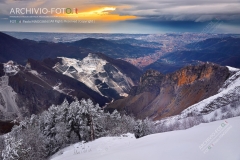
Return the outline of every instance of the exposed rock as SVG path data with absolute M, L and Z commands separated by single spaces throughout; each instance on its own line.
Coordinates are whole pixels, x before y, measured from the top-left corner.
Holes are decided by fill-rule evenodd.
M 59 62 L 54 65 L 54 70 L 58 72 L 73 78 L 87 85 L 88 87 L 97 92 L 103 96 L 105 96 L 109 98 L 118 99 L 122 96 L 124 95 L 126 96 L 130 90 L 130 89 L 134 84 L 133 80 L 125 74 L 125 72 L 120 69 L 112 63 L 110 63 L 96 54 L 89 53 L 89 55 L 83 59 L 79 60 L 71 58 L 59 57 L 61 60 L 60 64 Z

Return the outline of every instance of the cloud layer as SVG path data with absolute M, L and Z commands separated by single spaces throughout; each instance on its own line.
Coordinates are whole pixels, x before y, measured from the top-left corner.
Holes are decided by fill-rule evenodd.
M 144 30 L 147 28 L 156 31 L 161 30 L 163 26 L 170 28 L 176 28 L 176 23 L 184 29 L 188 24 L 191 31 L 190 27 L 194 27 L 198 28 L 203 26 L 203 24 L 207 23 L 214 20 L 223 21 L 226 26 L 221 28 L 227 29 L 227 27 L 235 29 L 240 26 L 240 0 L 200 0 L 196 1 L 190 0 L 121 0 L 66 0 L 59 0 L 55 1 L 51 0 L 0 0 L 0 16 L 4 17 L 9 15 L 10 8 L 19 7 L 19 8 L 24 7 L 40 7 L 53 8 L 62 7 L 67 8 L 69 7 L 74 8 L 78 8 L 79 12 L 86 13 L 98 10 L 105 7 L 114 7 L 115 9 L 109 12 L 107 16 L 106 15 L 98 16 L 95 19 L 105 22 L 111 18 L 122 23 L 113 22 L 116 24 L 101 24 L 101 26 L 99 22 L 99 27 L 104 27 L 108 26 L 115 28 L 119 28 L 119 26 L 125 26 L 121 28 L 136 28 L 135 30 L 139 31 Z M 110 27 L 109 30 L 113 30 Z M 234 22 L 234 24 L 230 23 Z M 194 24 L 198 24 L 198 26 Z M 138 29 L 138 27 L 142 29 Z

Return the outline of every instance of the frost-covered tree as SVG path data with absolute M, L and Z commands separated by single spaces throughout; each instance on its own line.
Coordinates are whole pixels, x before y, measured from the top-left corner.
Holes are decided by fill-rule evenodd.
M 155 127 L 153 123 L 147 118 L 143 120 L 137 120 L 134 128 L 134 133 L 136 138 L 140 138 L 147 135 L 154 133 L 155 133 Z
M 99 107 L 98 103 L 97 105 L 94 105 L 92 101 L 89 98 L 87 101 L 83 100 L 81 100 L 82 112 L 82 117 L 87 120 L 87 124 L 88 132 L 87 139 L 85 140 L 91 140 L 91 141 L 104 135 L 105 135 L 104 127 L 102 122 L 103 122 L 104 115 L 103 110 Z
M 136 138 L 139 138 L 144 136 L 143 131 L 143 127 L 142 120 L 137 120 L 135 125 L 134 128 L 134 133 Z
M 110 114 L 110 119 L 109 123 L 110 131 L 110 135 L 113 135 L 117 136 L 121 134 L 121 128 L 119 124 L 121 123 L 121 118 L 122 118 L 120 114 L 117 110 L 115 110 L 111 113 L 113 114 Z
M 121 118 L 121 122 L 119 124 L 121 129 L 121 133 L 119 134 L 130 133 L 134 133 L 134 129 L 135 123 L 136 123 L 134 118 L 130 116 L 128 116 L 124 114 L 123 114 Z
M 67 100 L 65 99 L 62 104 L 57 106 L 57 110 L 56 111 L 57 113 L 56 122 L 66 122 L 67 120 L 67 119 L 69 112 L 69 104 Z
M 77 136 L 79 141 L 82 141 L 84 136 L 84 133 L 87 132 L 86 123 L 86 118 L 82 116 L 85 112 L 85 106 L 83 106 L 78 102 L 80 101 L 74 101 L 69 105 L 68 112 L 66 119 L 66 122 L 69 129 L 69 137 L 72 134 Z M 74 134 L 71 133 L 74 132 Z
M 50 154 L 54 153 L 60 149 L 61 147 L 58 142 L 56 138 L 57 130 L 56 126 L 57 122 L 58 108 L 58 107 L 53 105 L 47 110 L 49 111 L 44 112 L 40 118 L 41 124 L 41 130 L 43 134 L 46 138 L 48 142 L 46 145 L 47 151 L 48 151 L 48 155 L 52 155 Z
M 46 149 L 45 147 L 48 142 L 46 141 L 46 137 L 45 137 L 40 129 L 40 124 L 39 117 L 35 115 L 33 115 L 29 118 L 26 118 L 26 119 L 20 122 L 19 126 L 14 126 L 10 134 L 11 134 L 12 137 L 14 137 L 15 141 L 20 141 L 22 142 L 21 147 L 20 158 L 22 158 L 26 160 L 32 160 L 30 159 L 40 160 L 45 159 L 47 155 L 46 154 Z
M 27 158 L 31 150 L 31 147 L 25 148 L 23 146 L 23 141 L 22 139 L 18 140 L 16 140 L 16 138 L 9 134 L 7 134 L 5 138 L 5 148 L 2 152 L 2 154 L 3 160 L 27 160 Z
M 19 150 L 21 143 L 21 141 L 17 142 L 16 142 L 14 137 L 13 137 L 9 134 L 8 133 L 5 137 L 5 142 L 4 140 L 5 145 L 5 149 L 2 152 L 2 154 L 3 160 L 11 160 L 18 159 L 19 157 Z
M 36 160 L 40 160 L 45 159 L 55 153 L 62 148 L 67 146 L 67 145 L 81 141 L 91 141 L 97 138 L 109 135 L 116 136 L 126 133 L 135 133 L 136 137 L 139 138 L 152 133 L 155 127 L 149 119 L 135 121 L 135 119 L 129 116 L 123 114 L 121 115 L 116 109 L 112 114 L 103 112 L 103 110 L 98 104 L 94 104 L 90 99 L 86 100 L 82 99 L 81 101 L 76 100 L 69 104 L 66 99 L 61 105 L 52 105 L 48 110 L 37 116 L 33 115 L 29 118 L 24 119 L 18 126 L 14 126 L 9 136 L 5 139 L 4 148 L 2 154 L 3 158 L 7 160 L 13 159 Z

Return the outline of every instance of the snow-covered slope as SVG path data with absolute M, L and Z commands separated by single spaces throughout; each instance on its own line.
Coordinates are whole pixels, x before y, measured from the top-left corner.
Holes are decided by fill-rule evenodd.
M 240 151 L 239 153 L 240 143 L 239 135 L 240 127 L 240 117 L 236 117 L 234 118 L 202 124 L 186 130 L 168 132 L 150 135 L 136 140 L 131 134 L 126 137 L 107 137 L 101 138 L 83 145 L 79 143 L 66 148 L 62 150 L 52 157 L 52 160 L 67 160 L 65 159 L 78 160 L 80 159 L 89 160 L 157 160 L 163 159 L 164 160 L 233 160 L 240 160 Z
M 230 70 L 228 71 L 236 72 L 240 70 L 240 69 L 229 66 L 226 67 Z
M 124 75 L 118 68 L 97 56 L 97 55 L 89 53 L 89 55 L 82 60 L 79 60 L 71 58 L 60 57 L 62 60 L 62 64 L 58 63 L 53 67 L 56 71 L 68 76 L 76 79 L 83 83 L 93 90 L 103 95 L 108 97 L 127 96 L 127 93 L 130 89 L 133 84 L 132 80 Z

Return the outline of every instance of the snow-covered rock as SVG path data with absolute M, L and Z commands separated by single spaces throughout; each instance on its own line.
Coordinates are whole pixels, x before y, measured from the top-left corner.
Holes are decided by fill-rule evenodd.
M 16 93 L 10 85 L 9 87 L 9 78 L 6 74 L 5 76 L 0 77 L 0 119 L 3 120 L 10 120 L 14 118 L 16 118 L 16 116 L 21 117 L 21 115 L 19 109 L 19 108 L 16 103 Z
M 17 74 L 20 69 L 19 69 L 17 64 L 16 64 L 12 61 L 8 61 L 10 62 L 4 63 L 4 71 L 6 74 L 10 74 L 13 75 Z
M 88 86 L 88 87 L 104 96 L 113 98 L 115 97 L 124 95 L 125 96 L 130 89 L 133 84 L 132 80 L 124 75 L 118 68 L 97 56 L 97 55 L 89 53 L 89 55 L 88 56 L 81 60 L 73 59 L 74 58 L 58 57 L 62 59 L 62 64 L 58 63 L 53 67 L 56 71 L 68 76 L 74 78 Z

